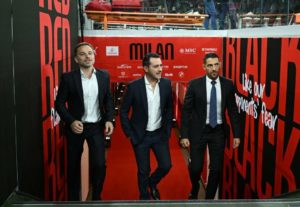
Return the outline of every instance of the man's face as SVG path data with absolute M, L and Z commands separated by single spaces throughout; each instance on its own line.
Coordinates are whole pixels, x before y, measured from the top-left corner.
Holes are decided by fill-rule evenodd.
M 215 79 L 218 77 L 219 73 L 220 63 L 218 58 L 209 58 L 205 61 L 207 62 L 203 64 L 203 66 L 206 72 L 206 74 L 209 78 L 214 80 Z
M 157 81 L 161 78 L 162 68 L 162 62 L 160 58 L 150 58 L 150 64 L 149 66 L 145 66 L 144 69 L 146 74 L 149 79 Z
M 75 62 L 82 68 L 89 68 L 93 67 L 95 60 L 95 56 L 94 51 L 91 47 L 87 45 L 83 45 L 77 49 L 77 53 L 75 57 Z

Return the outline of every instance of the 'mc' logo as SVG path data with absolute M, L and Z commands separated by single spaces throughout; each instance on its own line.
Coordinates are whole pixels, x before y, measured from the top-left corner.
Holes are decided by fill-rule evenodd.
M 165 44 L 159 43 L 155 45 L 154 45 L 150 43 L 131 43 L 129 47 L 130 53 L 130 60 L 142 60 L 145 54 L 152 52 L 159 54 L 162 60 L 173 60 L 174 58 L 174 45 L 171 43 L 167 43 Z
M 196 54 L 197 50 L 197 48 L 182 48 L 178 51 L 182 54 Z

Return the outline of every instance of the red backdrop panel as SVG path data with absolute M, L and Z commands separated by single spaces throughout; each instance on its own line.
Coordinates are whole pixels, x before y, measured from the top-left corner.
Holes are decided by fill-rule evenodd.
M 222 38 L 212 37 L 149 37 L 85 37 L 85 41 L 92 43 L 95 46 L 97 55 L 96 58 L 96 67 L 109 70 L 113 82 L 131 81 L 144 75 L 142 64 L 142 57 L 148 52 L 156 52 L 160 54 L 163 62 L 163 77 L 166 77 L 174 81 L 186 82 L 196 77 L 204 74 L 204 70 L 202 68 L 202 60 L 205 53 L 210 52 L 217 52 L 221 58 L 222 50 Z

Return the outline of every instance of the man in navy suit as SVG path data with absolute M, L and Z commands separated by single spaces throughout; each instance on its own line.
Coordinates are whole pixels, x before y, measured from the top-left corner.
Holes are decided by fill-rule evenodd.
M 84 42 L 78 44 L 75 48 L 75 62 L 79 65 L 80 69 L 69 72 L 62 75 L 55 103 L 55 107 L 61 118 L 65 123 L 65 130 L 67 139 L 68 175 L 67 179 L 68 183 L 69 200 L 79 200 L 80 187 L 81 157 L 83 149 L 83 145 L 85 138 L 88 144 L 90 157 L 92 182 L 93 191 L 92 194 L 92 200 L 101 200 L 100 195 L 102 190 L 106 172 L 104 131 L 108 137 L 113 131 L 113 105 L 110 90 L 110 82 L 108 73 L 102 70 L 97 70 L 94 68 L 95 54 L 93 46 L 88 43 Z
M 124 132 L 131 142 L 134 150 L 138 169 L 138 184 L 141 200 L 150 200 L 150 194 L 153 199 L 158 200 L 160 199 L 160 195 L 157 186 L 163 177 L 167 175 L 171 167 L 171 162 L 169 146 L 169 139 L 172 127 L 173 109 L 172 91 L 170 79 L 161 78 L 162 70 L 162 62 L 159 55 L 154 53 L 148 53 L 143 59 L 143 65 L 145 73 L 144 77 L 134 81 L 129 84 L 120 111 L 121 124 Z M 153 150 L 155 156 L 158 164 L 157 168 L 150 176 L 150 150 Z M 132 108 L 131 116 L 129 118 L 130 109 Z
M 227 109 L 230 120 L 234 138 L 233 139 L 233 148 L 239 147 L 240 141 L 240 125 L 239 116 L 235 100 L 235 88 L 231 80 L 219 76 L 219 71 L 221 64 L 218 55 L 214 53 L 205 54 L 203 66 L 206 72 L 205 76 L 190 81 L 185 97 L 182 112 L 182 119 L 181 138 L 180 142 L 183 147 L 190 147 L 190 156 L 191 162 L 189 167 L 190 179 L 192 184 L 192 188 L 188 199 L 197 199 L 198 195 L 200 174 L 203 167 L 204 154 L 207 146 L 209 150 L 209 156 L 210 160 L 208 181 L 206 189 L 206 199 L 213 199 L 215 196 L 219 182 L 223 161 L 223 156 L 225 145 L 225 138 L 229 136 L 229 126 L 226 122 L 225 113 Z

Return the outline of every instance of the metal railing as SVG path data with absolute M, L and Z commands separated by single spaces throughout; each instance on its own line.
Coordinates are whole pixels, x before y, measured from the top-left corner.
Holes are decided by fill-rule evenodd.
M 300 0 L 210 0 L 214 2 L 217 13 L 216 17 L 217 21 L 217 29 L 221 28 L 219 23 L 224 22 L 224 29 L 240 28 L 259 27 L 290 25 L 296 23 L 296 13 L 300 13 Z M 140 13 L 156 13 L 156 19 L 158 14 L 162 15 L 166 14 L 167 15 L 176 14 L 183 15 L 184 13 L 205 15 L 205 5 L 197 3 L 205 1 L 189 0 L 144 0 Z M 192 25 L 186 22 L 177 22 L 169 24 L 159 24 L 161 25 L 150 24 L 147 20 L 137 23 L 136 19 L 131 22 L 129 17 L 128 20 L 121 22 L 111 21 L 99 18 L 97 19 L 91 17 L 91 14 L 88 14 L 89 18 L 96 21 L 93 25 L 93 29 L 143 29 L 148 30 L 157 29 L 161 30 L 168 29 L 194 29 L 196 30 L 203 29 L 203 18 L 201 24 L 195 25 L 197 24 Z

